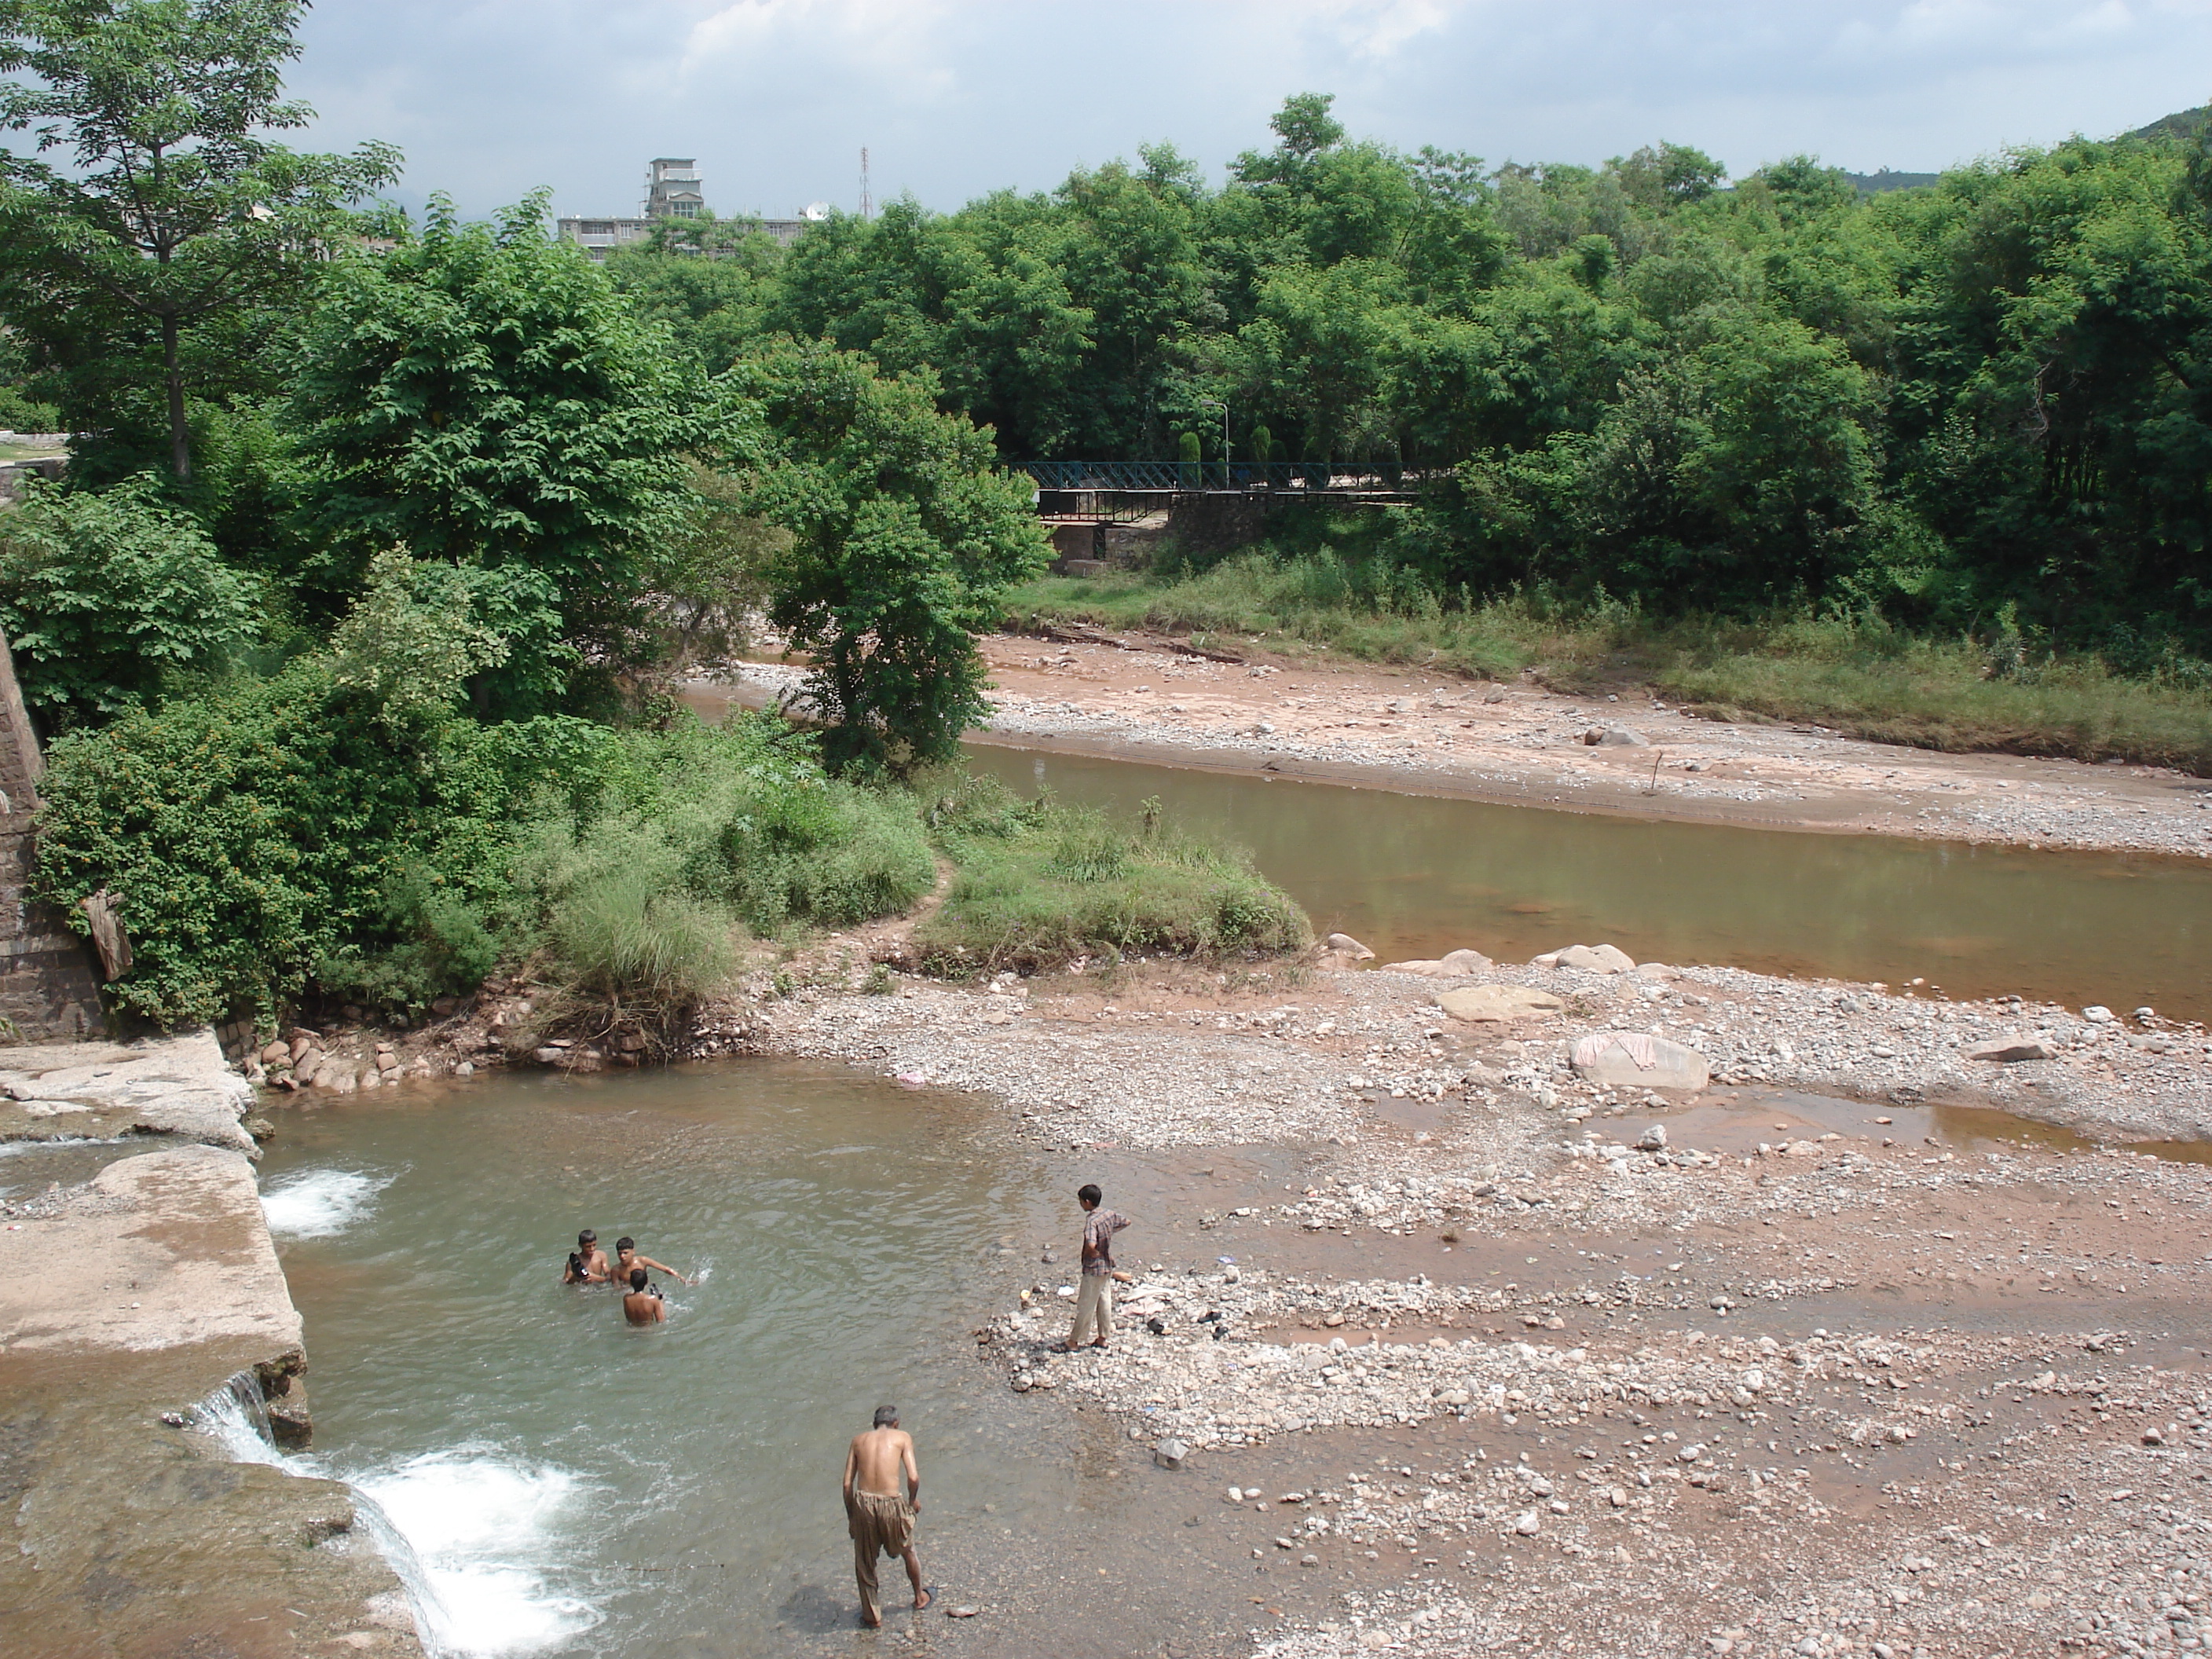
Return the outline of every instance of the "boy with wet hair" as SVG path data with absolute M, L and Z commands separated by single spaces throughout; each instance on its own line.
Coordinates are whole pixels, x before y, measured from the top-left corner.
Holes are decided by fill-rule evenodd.
M 599 1247 L 595 1230 L 586 1228 L 579 1232 L 576 1250 L 568 1255 L 563 1283 L 568 1285 L 599 1285 L 611 1282 L 613 1276 L 612 1267 L 605 1254 Z
M 915 1611 L 928 1607 L 933 1598 L 923 1586 L 921 1569 L 911 1539 L 919 1510 L 919 1475 L 911 1437 L 900 1429 L 897 1407 L 885 1404 L 875 1411 L 872 1428 L 855 1437 L 850 1444 L 841 1485 L 854 1544 L 856 1582 L 862 1603 L 862 1622 L 871 1629 L 881 1626 L 877 1561 L 879 1553 L 900 1557 L 912 1584 Z
M 635 1327 L 665 1321 L 666 1304 L 659 1288 L 649 1285 L 647 1270 L 641 1266 L 631 1269 L 628 1278 L 629 1289 L 622 1299 L 626 1322 Z
M 635 1238 L 626 1236 L 617 1239 L 615 1273 L 617 1282 L 627 1282 L 633 1269 L 640 1266 L 659 1272 L 689 1286 L 693 1282 L 678 1271 L 637 1252 Z

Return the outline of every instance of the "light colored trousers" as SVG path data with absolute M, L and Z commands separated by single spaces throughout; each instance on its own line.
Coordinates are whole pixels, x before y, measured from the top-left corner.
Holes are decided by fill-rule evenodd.
M 1112 1334 L 1113 1282 L 1109 1275 L 1080 1275 L 1079 1293 L 1070 1345 L 1076 1346 L 1084 1342 L 1086 1326 L 1095 1321 L 1098 1340 L 1109 1340 Z

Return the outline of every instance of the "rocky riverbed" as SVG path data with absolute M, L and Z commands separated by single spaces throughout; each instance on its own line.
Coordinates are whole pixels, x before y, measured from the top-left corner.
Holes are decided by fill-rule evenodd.
M 1284 1659 L 1382 1651 L 1443 1656 L 1526 1645 L 1588 1654 L 1948 1655 L 2193 1651 L 2212 1578 L 2212 1399 L 2203 1305 L 2212 1201 L 2199 1156 L 2212 1105 L 2212 1060 L 2201 1027 L 2002 1000 L 1961 1006 L 1898 990 L 1680 967 L 1604 973 L 1528 964 L 1456 975 L 1323 966 L 1263 982 L 1162 965 L 963 989 L 908 983 L 876 998 L 839 989 L 826 957 L 811 988 L 728 1007 L 702 1036 L 706 1050 L 839 1054 L 910 1081 L 994 1091 L 1023 1133 L 1086 1152 L 1136 1220 L 1121 1251 L 1131 1276 L 1113 1349 L 1056 1353 L 1073 1290 L 1067 1241 L 1042 1241 L 1030 1282 L 978 1327 L 977 1354 L 1017 1391 L 1109 1413 L 1203 1498 L 1190 1522 L 1224 1570 L 1251 1575 L 1255 1616 L 1242 1650 Z M 1639 1035 L 1697 1051 L 1714 1081 L 1675 1092 L 1593 1080 L 1575 1059 L 1592 1033 Z M 1442 1006 L 1476 984 L 1546 993 L 1558 1009 L 1510 1021 L 1460 1021 Z M 1142 1170 L 1177 1157 L 1207 1163 L 1205 1200 L 1147 1204 Z
M 1040 1410 L 1096 1413 L 1159 1461 L 1158 1507 L 1204 1571 L 1249 1577 L 1252 1620 L 1239 1636 L 1194 1635 L 1164 1652 L 1297 1659 L 1383 1650 L 1433 1657 L 1527 1646 L 1608 1656 L 2193 1652 L 2212 1580 L 2212 1384 L 2208 1384 L 2212 1050 L 2203 1027 L 2158 1015 L 1655 963 L 1572 939 L 1534 961 L 1360 964 L 1352 940 L 1308 962 L 1214 968 L 1140 961 L 957 987 L 868 970 L 905 960 L 902 923 L 832 936 L 703 1014 L 691 1053 L 839 1057 L 912 1086 L 981 1091 L 1002 1103 L 1007 1128 L 1100 1180 L 1135 1224 L 1122 1238 L 1123 1308 L 1111 1350 L 1055 1352 L 1073 1291 L 1069 1237 L 1001 1247 L 1005 1300 L 977 1310 L 975 1361 Z M 398 1042 L 388 1079 L 511 1059 L 593 1072 L 636 1060 L 614 1042 L 538 1043 L 527 987 L 504 987 Z M 370 1038 L 340 1029 L 319 1041 L 357 1054 Z

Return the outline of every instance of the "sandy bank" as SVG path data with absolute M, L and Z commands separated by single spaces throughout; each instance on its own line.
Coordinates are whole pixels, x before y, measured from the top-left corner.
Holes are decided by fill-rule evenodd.
M 1214 661 L 1178 652 L 1165 641 L 1131 632 L 1115 643 L 1057 644 L 1024 636 L 995 635 L 982 642 L 994 683 L 993 718 L 978 739 L 1106 757 L 1281 775 L 1519 805 L 1744 826 L 2212 857 L 2212 782 L 2164 769 L 1995 755 L 1948 755 L 1849 739 L 1810 726 L 1716 723 L 1659 704 L 1577 698 L 1527 684 L 1473 684 L 1413 670 Z M 796 684 L 804 671 L 784 664 L 748 665 L 737 694 L 760 702 Z M 1609 730 L 1630 736 L 1592 746 L 1583 737 Z

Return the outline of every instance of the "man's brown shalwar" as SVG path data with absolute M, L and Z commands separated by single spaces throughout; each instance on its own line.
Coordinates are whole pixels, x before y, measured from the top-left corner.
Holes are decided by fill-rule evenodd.
M 906 1497 L 854 1489 L 848 1496 L 848 1532 L 854 1542 L 856 1582 L 866 1620 L 871 1625 L 880 1621 L 877 1561 L 879 1554 L 902 1558 L 911 1542 L 916 1514 Z

